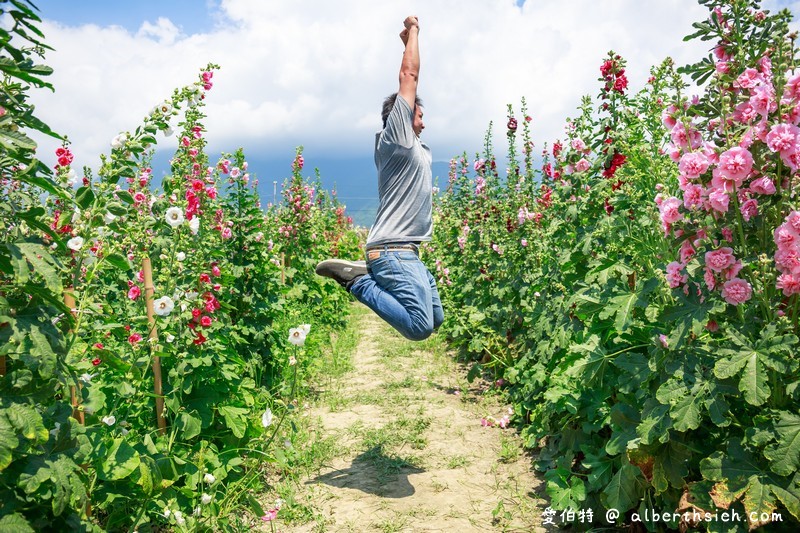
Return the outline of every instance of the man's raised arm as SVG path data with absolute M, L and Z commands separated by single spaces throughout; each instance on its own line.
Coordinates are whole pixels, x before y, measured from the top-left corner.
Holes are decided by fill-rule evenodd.
M 399 77 L 399 95 L 404 98 L 411 108 L 414 110 L 417 91 L 418 80 L 420 65 L 420 60 L 418 42 L 419 25 L 417 16 L 410 16 L 405 19 L 404 24 L 405 28 L 400 35 L 405 45 L 405 50 L 403 56 Z

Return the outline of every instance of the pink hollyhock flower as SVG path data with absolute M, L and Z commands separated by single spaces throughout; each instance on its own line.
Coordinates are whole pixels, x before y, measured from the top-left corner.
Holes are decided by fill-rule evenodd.
M 688 276 L 682 273 L 683 265 L 677 262 L 673 261 L 666 266 L 667 277 L 667 281 L 670 287 L 674 289 L 678 287 L 682 284 L 687 282 Z
M 793 248 L 781 249 L 776 251 L 774 259 L 778 270 L 785 273 L 800 274 L 800 254 L 796 248 L 792 247 Z
M 729 194 L 719 189 L 715 189 L 710 192 L 708 196 L 709 204 L 714 211 L 723 212 L 727 212 L 729 204 L 730 198 Z
M 684 149 L 685 150 L 688 148 L 695 149 L 699 147 L 702 141 L 700 133 L 691 125 L 687 128 L 682 122 L 678 122 L 671 130 L 671 137 L 672 141 L 675 145 Z
M 228 239 L 232 238 L 232 230 L 228 227 L 227 227 L 222 230 L 221 235 L 222 239 Z
M 212 317 L 206 315 L 200 318 L 200 324 L 204 327 L 210 327 L 212 323 Z
M 578 138 L 571 140 L 571 145 L 574 150 L 579 152 L 583 152 L 586 148 L 586 146 L 583 140 L 579 138 Z
M 127 295 L 129 299 L 134 300 L 135 300 L 141 295 L 141 291 L 139 287 L 136 285 L 132 285 L 129 290 Z
M 721 232 L 724 240 L 728 242 L 733 242 L 733 234 L 731 229 L 727 227 L 721 229 Z
M 798 241 L 798 235 L 791 227 L 786 224 L 782 224 L 775 229 L 773 234 L 775 242 L 779 249 L 787 249 L 795 245 Z
M 133 196 L 134 201 L 137 205 L 145 202 L 147 199 L 145 194 L 141 192 L 136 192 Z
M 713 319 L 708 321 L 705 327 L 707 330 L 713 333 L 719 330 L 719 326 L 717 322 Z
M 682 264 L 686 264 L 697 254 L 689 239 L 687 239 L 682 242 L 679 253 L 680 261 Z
M 527 247 L 528 243 L 527 239 L 523 238 L 520 242 L 522 247 Z
M 762 83 L 763 83 L 763 78 L 759 72 L 755 69 L 751 68 L 748 68 L 737 78 L 736 83 L 739 87 L 746 89 L 750 89 Z
M 575 165 L 575 170 L 578 172 L 583 172 L 588 171 L 591 165 L 585 158 L 581 158 Z
M 459 246 L 462 251 L 465 245 L 466 241 L 466 240 L 463 236 L 459 236 L 457 240 Z
M 211 283 L 211 279 L 208 273 L 201 273 L 199 277 L 199 281 L 202 283 Z
M 221 271 L 217 265 L 213 265 L 211 269 L 211 272 L 213 276 L 217 277 L 221 276 Z
M 690 152 L 682 155 L 679 165 L 679 170 L 685 175 L 690 178 L 697 178 L 707 170 L 709 166 L 709 162 L 706 156 L 700 152 Z
M 658 338 L 659 338 L 659 341 L 663 348 L 668 348 L 668 339 L 666 335 L 662 334 L 660 334 Z
M 743 267 L 743 266 L 740 260 L 737 260 L 732 266 L 726 269 L 723 273 L 726 280 L 732 279 L 736 277 Z
M 706 252 L 705 257 L 705 265 L 709 268 L 716 272 L 720 272 L 730 267 L 737 261 L 733 253 L 733 249 L 729 247 L 724 247 L 717 250 Z
M 667 154 L 673 162 L 678 163 L 680 159 L 681 155 L 681 149 L 677 146 L 671 144 L 667 146 Z
M 684 189 L 683 200 L 683 204 L 685 208 L 691 210 L 697 207 L 703 207 L 703 194 L 704 190 L 702 186 L 689 183 Z
M 218 193 L 217 189 L 214 187 L 208 187 L 204 190 L 209 198 L 214 199 L 217 197 Z
M 800 71 L 799 73 L 794 74 L 788 78 L 784 89 L 783 97 L 788 100 L 796 99 L 800 99 Z
M 739 278 L 734 278 L 725 282 L 722 289 L 722 296 L 730 305 L 738 305 L 747 301 L 752 297 L 752 286 L 746 281 Z
M 795 210 L 788 215 L 786 219 L 786 223 L 791 230 L 800 235 L 800 211 Z
M 775 97 L 774 88 L 770 85 L 761 85 L 753 89 L 750 99 L 750 103 L 757 112 L 764 117 L 766 117 L 777 109 L 777 103 Z
M 776 188 L 774 183 L 769 177 L 763 176 L 753 180 L 750 184 L 750 191 L 760 194 L 765 195 L 770 195 L 775 194 Z
M 733 113 L 732 118 L 736 121 L 745 124 L 750 124 L 759 116 L 749 101 L 737 105 Z
M 132 346 L 136 346 L 138 342 L 142 341 L 142 337 L 139 333 L 134 333 L 129 336 L 128 341 Z
M 786 297 L 795 294 L 800 294 L 800 276 L 796 276 L 790 273 L 783 273 L 777 279 L 776 288 L 781 289 Z
M 479 172 L 484 169 L 485 165 L 485 160 L 483 159 L 479 159 L 474 162 L 474 171 Z
M 772 127 L 766 137 L 766 144 L 772 152 L 776 152 L 785 153 L 797 150 L 798 138 L 800 138 L 800 128 L 794 125 L 788 124 L 777 124 Z
M 741 212 L 743 217 L 745 221 L 749 221 L 758 215 L 758 203 L 756 199 L 751 198 L 744 202 L 740 207 Z
M 678 109 L 676 105 L 670 104 L 662 113 L 661 117 L 663 125 L 667 128 L 672 129 L 678 123 L 674 115 L 677 113 Z
M 715 290 L 717 282 L 713 272 L 708 268 L 704 268 L 704 280 L 708 289 L 711 291 Z
M 734 147 L 720 154 L 720 159 L 718 167 L 714 169 L 713 175 L 725 181 L 734 183 L 738 188 L 742 183 L 747 177 L 753 168 L 753 158 L 751 153 L 746 149 L 739 147 Z
M 501 255 L 502 255 L 503 252 L 502 251 L 497 244 L 492 244 L 491 249 L 492 247 L 492 250 Z
M 679 210 L 682 201 L 675 197 L 671 197 L 661 201 L 659 206 L 662 222 L 666 224 L 671 224 L 683 218 L 683 214 Z

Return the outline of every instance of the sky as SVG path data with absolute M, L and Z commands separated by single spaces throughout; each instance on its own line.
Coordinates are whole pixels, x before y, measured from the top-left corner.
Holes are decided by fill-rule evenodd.
M 288 168 L 297 145 L 305 146 L 306 161 L 318 161 L 325 177 L 324 163 L 371 160 L 374 134 L 380 127 L 381 99 L 396 90 L 403 47 L 399 37 L 406 15 L 419 16 L 421 67 L 418 91 L 425 103 L 425 141 L 430 145 L 435 161 L 445 161 L 466 151 L 470 157 L 481 149 L 490 120 L 499 126 L 494 140 L 497 151 L 502 154 L 507 105 L 526 99 L 537 148 L 562 136 L 566 118 L 575 115 L 582 95 L 598 93 L 599 65 L 610 49 L 627 59 L 632 90 L 643 87 L 651 68 L 670 55 L 679 66 L 696 61 L 708 54 L 709 42 L 682 42 L 694 22 L 706 19 L 709 12 L 694 0 L 328 0 L 128 0 L 33 0 L 39 10 L 47 43 L 53 47 L 44 61 L 56 70 L 50 78 L 56 92 L 36 91 L 32 100 L 37 106 L 37 115 L 57 131 L 68 136 L 78 164 L 98 168 L 100 154 L 110 151 L 110 139 L 123 130 L 134 130 L 151 108 L 171 95 L 173 88 L 193 83 L 200 68 L 212 61 L 222 66 L 206 99 L 208 153 L 213 156 L 242 147 L 248 157 L 265 161 L 261 179 L 271 184 L 279 162 Z M 761 4 L 766 9 L 785 8 L 800 14 L 800 1 L 766 0 Z M 39 155 L 47 162 L 57 144 L 43 138 Z M 175 137 L 162 141 L 165 147 L 174 150 Z M 355 179 L 339 170 L 338 181 Z

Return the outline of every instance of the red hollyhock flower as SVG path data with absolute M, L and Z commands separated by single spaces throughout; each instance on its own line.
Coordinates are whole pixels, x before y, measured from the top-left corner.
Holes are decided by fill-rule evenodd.
M 95 358 L 92 360 L 92 364 L 95 366 L 99 366 L 101 364 L 101 360 L 99 358 Z

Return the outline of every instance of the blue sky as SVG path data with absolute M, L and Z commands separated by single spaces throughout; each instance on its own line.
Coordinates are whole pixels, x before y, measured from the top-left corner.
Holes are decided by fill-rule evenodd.
M 200 67 L 211 61 L 222 65 L 206 101 L 209 154 L 244 148 L 249 157 L 263 162 L 257 172 L 272 194 L 272 180 L 282 181 L 297 145 L 304 145 L 309 166 L 319 166 L 324 180 L 357 197 L 374 196 L 374 179 L 369 166 L 374 133 L 380 126 L 380 101 L 396 89 L 402 47 L 398 35 L 406 14 L 419 15 L 421 60 L 420 93 L 427 105 L 425 138 L 438 162 L 466 152 L 471 156 L 481 149 L 488 123 L 505 124 L 507 103 L 518 107 L 522 96 L 527 102 L 537 149 L 562 136 L 566 117 L 573 116 L 583 94 L 597 94 L 598 67 L 609 49 L 628 59 L 628 74 L 633 91 L 643 85 L 651 67 L 671 55 L 679 65 L 698 60 L 708 52 L 708 43 L 682 41 L 692 30 L 691 23 L 705 18 L 708 12 L 694 0 L 411 0 L 402 3 L 391 0 L 125 0 L 33 0 L 40 10 L 47 42 L 56 49 L 45 59 L 56 71 L 51 78 L 56 93 L 39 92 L 33 98 L 39 116 L 56 130 L 69 136 L 78 164 L 98 168 L 100 153 L 108 152 L 110 139 L 122 131 L 134 129 L 149 110 L 172 93 L 172 89 L 193 82 Z M 764 7 L 788 7 L 800 13 L 800 2 L 768 0 Z M 503 129 L 498 127 L 494 140 L 498 153 L 505 152 Z M 46 139 L 41 142 L 44 161 L 56 146 Z

